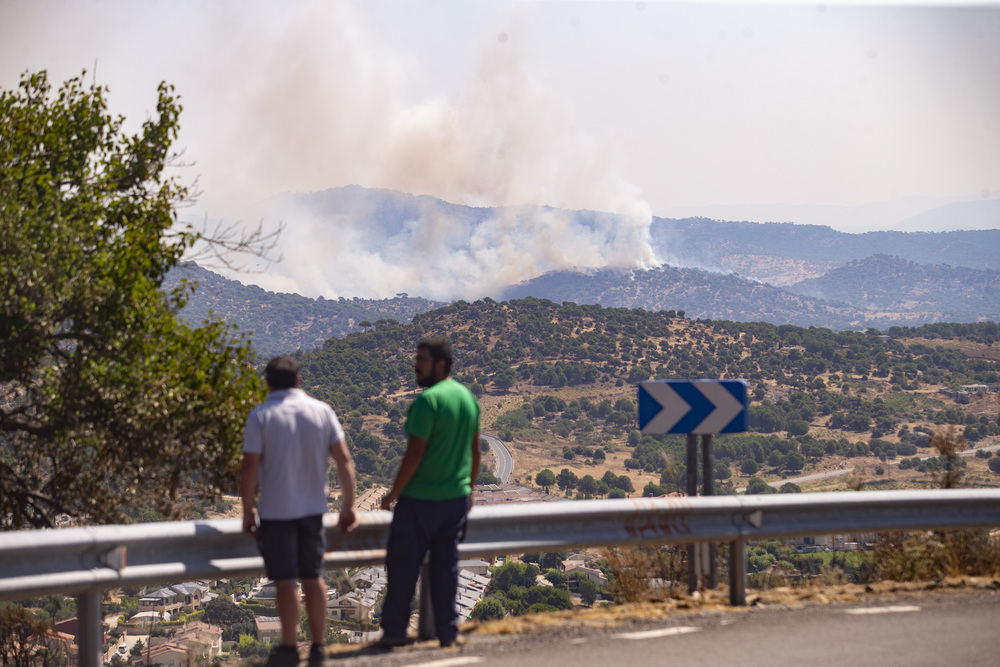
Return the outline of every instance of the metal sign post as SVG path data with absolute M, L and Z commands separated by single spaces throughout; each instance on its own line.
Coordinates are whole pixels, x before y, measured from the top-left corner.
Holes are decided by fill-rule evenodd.
M 702 454 L 702 496 L 714 495 L 712 441 L 713 434 L 745 431 L 748 424 L 746 381 L 742 380 L 702 380 L 680 381 L 643 381 L 638 387 L 639 423 L 641 432 L 651 434 L 687 434 L 687 492 L 690 497 L 698 496 L 698 459 L 697 436 L 701 434 Z M 716 547 L 714 543 L 707 545 L 689 545 L 688 550 L 688 573 L 689 593 L 697 590 L 700 579 L 706 588 L 716 588 Z
M 697 434 L 687 434 L 687 493 L 690 498 L 698 495 L 697 454 Z M 698 557 L 701 544 L 692 544 L 687 547 L 688 567 L 688 590 L 690 594 L 698 589 L 698 582 L 701 574 L 700 561 Z

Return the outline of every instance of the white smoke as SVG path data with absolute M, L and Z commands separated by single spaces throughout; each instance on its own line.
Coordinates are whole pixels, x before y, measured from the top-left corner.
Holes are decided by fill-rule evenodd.
M 649 239 L 650 208 L 632 185 L 617 177 L 613 145 L 588 136 L 574 123 L 572 110 L 531 71 L 513 43 L 498 42 L 485 49 L 464 94 L 396 108 L 391 114 L 378 104 L 354 101 L 353 110 L 335 102 L 343 94 L 317 89 L 308 103 L 317 109 L 336 109 L 329 120 L 336 128 L 319 128 L 305 141 L 298 141 L 299 132 L 310 132 L 309 125 L 287 119 L 260 118 L 260 127 L 278 127 L 293 135 L 271 140 L 261 154 L 279 153 L 284 172 L 296 165 L 311 165 L 314 172 L 327 172 L 325 159 L 350 153 L 360 180 L 399 192 L 430 195 L 452 203 L 494 208 L 494 215 L 474 227 L 448 216 L 429 204 L 418 219 L 408 220 L 400 232 L 388 238 L 373 238 L 366 232 L 370 221 L 345 217 L 325 219 L 302 209 L 283 207 L 268 209 L 287 224 L 281 246 L 285 261 L 271 269 L 280 282 L 263 275 L 260 281 L 273 289 L 288 288 L 310 295 L 380 298 L 403 292 L 437 299 L 474 298 L 498 293 L 503 287 L 556 269 L 641 268 L 658 264 Z M 345 152 L 338 128 L 346 122 L 341 116 L 355 117 L 360 106 L 366 119 L 365 139 Z M 342 185 L 344 174 L 328 174 L 324 185 Z M 585 217 L 563 208 L 569 206 L 599 212 Z M 304 180 L 318 185 L 316 174 Z M 296 44 L 302 35 L 287 38 Z M 382 101 L 397 98 L 380 94 Z

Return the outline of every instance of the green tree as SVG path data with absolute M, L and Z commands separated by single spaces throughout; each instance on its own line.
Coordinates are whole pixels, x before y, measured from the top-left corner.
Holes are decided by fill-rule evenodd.
M 205 605 L 203 620 L 208 623 L 223 626 L 227 626 L 239 623 L 253 622 L 254 616 L 253 611 L 235 604 L 228 596 L 220 595 Z
M 492 471 L 483 469 L 477 474 L 477 485 L 499 484 L 503 483 L 501 481 Z
M 614 483 L 614 487 L 623 491 L 626 493 L 635 493 L 635 488 L 629 476 L 622 475 L 615 478 Z
M 810 427 L 809 422 L 799 419 L 789 421 L 787 425 L 787 431 L 790 436 L 799 436 L 807 434 Z
M 568 580 L 568 576 L 557 569 L 554 568 L 548 569 L 544 572 L 544 576 L 554 587 L 564 587 L 564 586 Z
M 800 452 L 792 451 L 786 455 L 784 463 L 785 468 L 790 471 L 801 471 L 805 464 L 805 457 Z
M 586 496 L 593 496 L 598 491 L 598 482 L 593 476 L 588 474 L 580 478 L 577 484 L 577 489 Z
M 748 481 L 746 489 L 746 494 L 766 494 L 775 493 L 778 491 L 770 486 L 762 479 L 753 475 Z
M 506 610 L 502 602 L 493 596 L 488 596 L 476 603 L 471 613 L 471 618 L 481 621 L 503 618 L 506 614 Z
M 269 651 L 267 644 L 248 634 L 241 635 L 237 644 L 237 652 L 240 657 L 244 659 L 248 659 L 256 657 L 262 657 L 267 655 Z
M 598 585 L 589 578 L 584 576 L 579 578 L 578 583 L 578 591 L 582 602 L 587 605 L 593 605 L 597 598 L 598 590 L 599 590 Z
M 501 391 L 506 391 L 513 387 L 517 380 L 517 375 L 512 369 L 508 368 L 496 374 L 496 375 L 493 379 L 494 386 Z
M 536 586 L 529 587 L 526 594 L 526 601 L 529 606 L 540 604 L 549 605 L 556 609 L 572 609 L 573 605 L 569 593 L 564 589 L 545 586 Z
M 560 489 L 563 490 L 571 489 L 575 488 L 578 480 L 577 476 L 567 468 L 563 468 L 556 477 L 556 481 Z
M 556 483 L 556 475 L 549 469 L 543 469 L 536 475 L 535 482 L 537 485 L 542 487 L 547 494 L 550 487 Z
M 516 588 L 526 588 L 535 585 L 536 578 L 540 571 L 539 567 L 535 564 L 510 561 L 495 570 L 491 579 L 490 591 L 499 591 L 513 597 L 511 591 Z
M 559 552 L 546 552 L 540 555 L 538 563 L 540 568 L 546 570 L 555 569 L 559 567 L 565 558 L 566 554 Z
M 0 91 L 0 300 L 0 438 L 4 443 L 0 456 L 0 528 L 49 527 L 61 512 L 96 523 L 125 522 L 132 507 L 152 506 L 165 516 L 175 517 L 178 493 L 213 501 L 235 480 L 243 423 L 261 388 L 245 341 L 219 320 L 192 329 L 175 316 L 192 289 L 186 285 L 166 294 L 160 289 L 166 274 L 200 238 L 192 228 L 178 229 L 176 207 L 191 199 L 188 189 L 164 174 L 178 130 L 179 103 L 166 83 L 159 87 L 155 115 L 132 137 L 122 132 L 123 118 L 109 115 L 103 87 L 85 87 L 80 76 L 65 83 L 54 96 L 45 72 L 23 76 L 16 91 Z

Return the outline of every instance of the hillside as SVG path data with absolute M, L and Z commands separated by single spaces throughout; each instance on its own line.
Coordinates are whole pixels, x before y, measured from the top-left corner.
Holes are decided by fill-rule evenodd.
M 876 255 L 833 270 L 821 277 L 802 281 L 788 287 L 788 291 L 808 297 L 837 301 L 875 312 L 924 312 L 929 314 L 925 321 L 976 321 L 980 319 L 1000 319 L 1000 271 L 957 268 L 941 265 L 923 265 L 884 255 Z
M 357 299 L 312 299 L 296 294 L 270 292 L 254 285 L 245 285 L 193 264 L 178 266 L 168 274 L 163 286 L 167 291 L 178 287 L 183 279 L 198 286 L 181 312 L 181 317 L 190 322 L 200 322 L 212 315 L 237 325 L 240 330 L 249 334 L 254 348 L 264 358 L 301 349 L 310 349 L 321 345 L 325 340 L 363 329 L 361 323 L 369 322 L 369 327 L 386 318 L 406 323 L 416 314 L 444 304 L 401 294 L 391 299 L 375 300 Z
M 839 330 L 865 328 L 868 324 L 868 313 L 841 303 L 837 304 L 806 296 L 802 296 L 765 284 L 744 279 L 734 274 L 724 274 L 695 269 L 661 268 L 646 270 L 622 271 L 605 270 L 583 273 L 566 271 L 550 273 L 510 288 L 497 297 L 503 300 L 530 297 L 544 298 L 559 303 L 566 301 L 584 304 L 599 304 L 607 307 L 638 308 L 649 310 L 679 310 L 694 319 L 727 319 L 741 321 L 763 321 L 795 324 L 799 326 L 820 326 Z M 915 316 L 911 319 L 897 320 L 903 323 L 925 321 L 923 317 Z
M 740 321 L 761 321 L 830 328 L 835 330 L 881 328 L 898 324 L 914 326 L 929 322 L 994 320 L 1000 318 L 1000 271 L 950 268 L 946 266 L 924 266 L 896 258 L 877 256 L 839 267 L 818 278 L 798 282 L 784 289 L 727 274 L 669 267 L 636 271 L 553 272 L 505 290 L 500 299 L 534 297 L 618 307 L 637 307 L 652 310 L 682 309 L 688 317 L 700 319 L 728 319 Z
M 617 482 L 639 493 L 659 494 L 680 488 L 685 466 L 683 436 L 644 436 L 636 430 L 636 383 L 647 378 L 744 378 L 751 392 L 750 433 L 716 437 L 717 477 L 723 492 L 751 483 L 754 473 L 770 481 L 848 466 L 866 470 L 864 483 L 882 486 L 929 485 L 942 464 L 928 448 L 928 433 L 953 422 L 973 445 L 1000 444 L 1000 392 L 955 393 L 960 385 L 1000 385 L 1000 366 L 996 360 L 1000 329 L 996 324 L 943 324 L 857 333 L 733 321 L 693 321 L 677 314 L 525 299 L 502 302 L 459 302 L 415 317 L 410 325 L 390 324 L 325 342 L 322 348 L 299 353 L 306 389 L 332 404 L 345 422 L 363 486 L 387 482 L 395 472 L 404 448 L 403 422 L 408 403 L 416 394 L 411 361 L 415 341 L 428 334 L 447 333 L 457 352 L 455 375 L 481 397 L 484 430 L 498 433 L 515 451 L 515 479 L 529 486 L 540 469 L 567 470 L 563 477 L 570 495 L 613 494 Z M 965 458 L 967 480 L 974 485 L 997 485 L 1000 478 L 987 468 L 987 456 Z M 589 476 L 607 486 L 574 492 L 577 481 Z M 850 481 L 842 477 L 832 483 L 844 488 Z

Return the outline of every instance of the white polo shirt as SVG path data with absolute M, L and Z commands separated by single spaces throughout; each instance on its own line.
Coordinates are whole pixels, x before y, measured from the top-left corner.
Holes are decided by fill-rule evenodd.
M 344 440 L 343 429 L 333 409 L 325 403 L 309 396 L 300 388 L 270 391 L 266 401 L 252 410 L 246 422 L 243 452 L 262 455 L 258 475 L 260 489 L 258 512 L 261 519 L 274 520 L 296 519 L 326 512 L 327 506 L 329 449 L 331 445 Z

